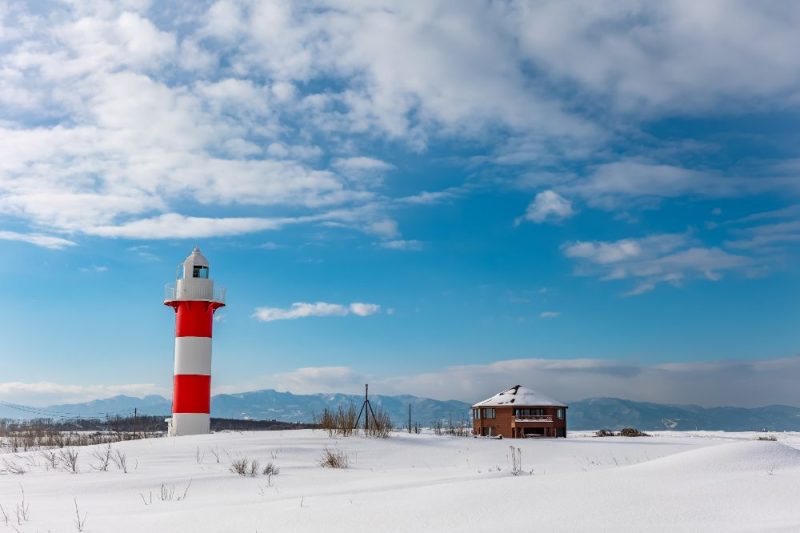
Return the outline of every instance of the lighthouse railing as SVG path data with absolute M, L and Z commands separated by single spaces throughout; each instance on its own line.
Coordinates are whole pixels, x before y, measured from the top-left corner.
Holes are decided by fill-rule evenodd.
M 191 287 L 183 286 L 179 295 L 176 284 L 171 283 L 164 286 L 164 297 L 165 301 L 176 300 L 205 300 L 225 303 L 226 297 L 226 288 L 222 287 Z

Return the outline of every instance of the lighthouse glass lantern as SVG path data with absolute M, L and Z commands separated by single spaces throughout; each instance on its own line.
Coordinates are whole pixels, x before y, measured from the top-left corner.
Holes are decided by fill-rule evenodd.
M 211 363 L 213 315 L 215 311 L 225 305 L 224 290 L 215 287 L 209 276 L 209 263 L 196 246 L 179 268 L 178 278 L 174 285 L 168 285 L 164 304 L 173 308 L 176 314 L 176 332 L 174 358 L 172 418 L 168 420 L 168 431 L 171 436 L 205 434 L 210 432 Z

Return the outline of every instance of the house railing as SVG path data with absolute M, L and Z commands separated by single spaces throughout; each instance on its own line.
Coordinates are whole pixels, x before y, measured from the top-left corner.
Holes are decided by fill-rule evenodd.
M 515 415 L 515 422 L 531 422 L 552 423 L 554 417 L 545 415 Z

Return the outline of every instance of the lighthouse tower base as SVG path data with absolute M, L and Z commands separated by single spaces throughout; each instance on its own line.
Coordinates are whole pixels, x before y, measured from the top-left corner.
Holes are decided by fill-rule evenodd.
M 210 433 L 210 414 L 182 413 L 173 413 L 172 418 L 167 419 L 168 425 L 168 436 L 178 436 L 204 434 Z

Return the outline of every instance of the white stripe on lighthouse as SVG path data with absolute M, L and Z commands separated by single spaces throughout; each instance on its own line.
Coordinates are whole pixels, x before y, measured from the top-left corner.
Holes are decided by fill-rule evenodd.
M 172 413 L 174 436 L 205 434 L 210 433 L 210 414 L 179 413 Z
M 176 337 L 175 344 L 174 375 L 183 375 L 187 374 L 198 375 L 211 375 L 211 363 L 212 341 L 211 337 Z

